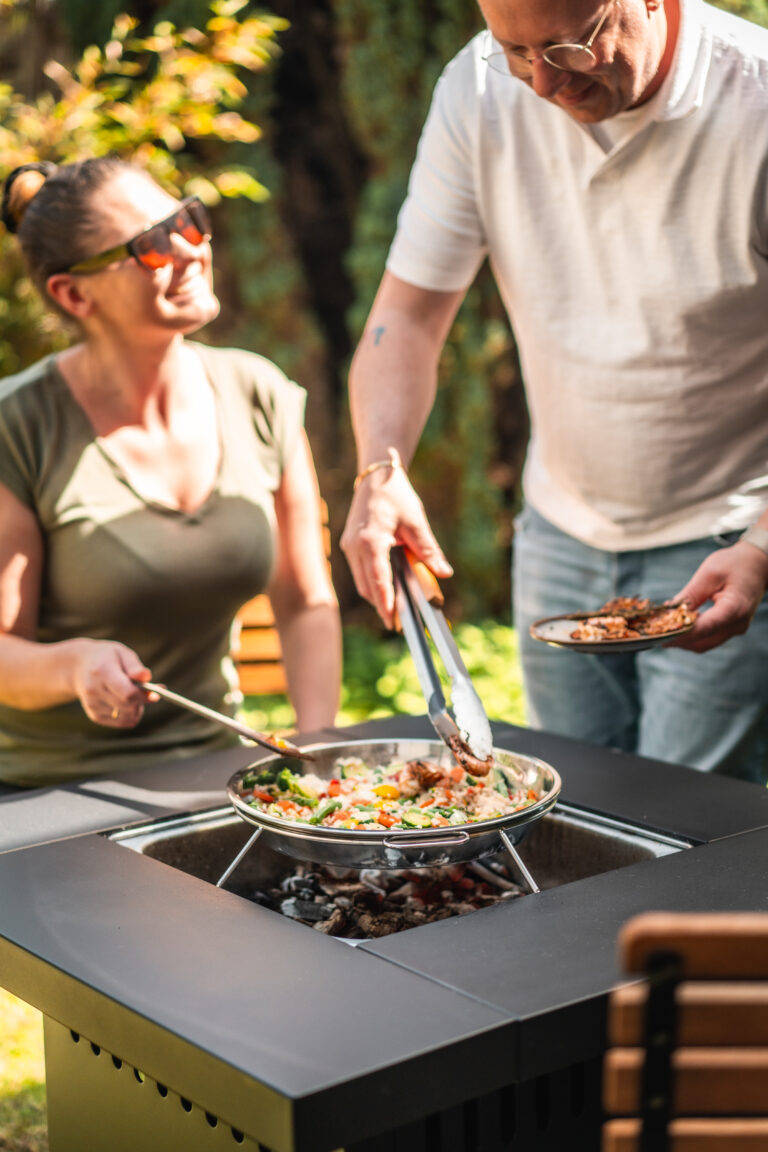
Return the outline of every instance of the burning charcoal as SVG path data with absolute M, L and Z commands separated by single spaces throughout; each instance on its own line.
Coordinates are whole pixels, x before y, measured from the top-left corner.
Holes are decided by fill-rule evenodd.
M 309 877 L 304 877 L 300 875 L 291 875 L 283 880 L 281 884 L 281 888 L 283 892 L 293 895 L 305 900 L 312 900 L 318 893 L 318 887 L 310 881 Z
M 333 905 L 319 904 L 312 901 L 302 900 L 294 897 L 281 901 L 280 907 L 281 912 L 289 918 L 307 921 L 313 923 L 329 919 L 333 912 Z
M 458 914 L 456 906 L 449 908 L 435 908 L 426 912 L 423 922 L 430 923 L 453 917 L 454 915 Z
M 397 932 L 409 926 L 402 915 L 397 913 L 386 913 L 375 916 L 365 912 L 359 916 L 359 927 L 368 936 L 376 938 Z
M 257 890 L 250 895 L 250 900 L 258 905 L 268 908 L 276 911 L 277 903 L 271 895 L 260 890 Z
M 344 911 L 337 906 L 332 912 L 328 919 L 316 923 L 312 926 L 322 933 L 335 936 L 343 936 L 348 926 L 348 918 Z
M 459 916 L 467 914 L 477 910 L 475 904 L 464 902 L 466 903 L 458 903 L 453 905 L 451 910 L 454 914 Z
M 362 888 L 355 893 L 353 898 L 355 906 L 362 910 L 376 913 L 380 907 L 381 903 L 381 897 L 379 893 L 369 889 Z
M 385 886 L 386 882 L 382 877 L 381 872 L 373 870 L 360 870 L 360 882 L 367 887 L 383 896 L 386 891 Z
M 319 890 L 328 895 L 334 897 L 341 895 L 353 895 L 360 891 L 361 885 L 359 880 L 336 880 L 330 877 L 323 877 L 318 886 Z

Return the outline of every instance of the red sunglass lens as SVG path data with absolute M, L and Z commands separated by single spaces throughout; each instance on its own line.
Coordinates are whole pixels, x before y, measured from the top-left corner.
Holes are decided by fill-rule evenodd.
M 151 271 L 173 262 L 171 235 L 178 234 L 187 242 L 195 246 L 199 245 L 210 233 L 210 224 L 207 212 L 201 203 L 195 202 L 181 209 L 172 218 L 153 227 L 136 239 L 133 243 L 133 252 L 138 261 Z
M 169 230 L 165 224 L 158 224 L 137 238 L 133 243 L 134 255 L 146 268 L 155 269 L 171 262 L 172 258 Z
M 187 220 L 180 223 L 178 227 L 174 228 L 174 231 L 181 235 L 186 241 L 194 245 L 200 244 L 204 238 L 202 233 L 192 220 Z
M 212 235 L 212 228 L 209 215 L 204 205 L 199 200 L 193 200 L 185 207 L 185 211 L 200 235 L 201 239 Z

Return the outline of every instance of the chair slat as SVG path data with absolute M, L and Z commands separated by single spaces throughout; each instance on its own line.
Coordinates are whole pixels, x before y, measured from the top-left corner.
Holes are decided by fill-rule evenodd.
M 261 594 L 248 601 L 239 611 L 233 628 L 230 655 L 238 674 L 240 690 L 245 695 L 287 694 L 287 683 L 283 663 L 283 656 L 278 632 L 270 600 L 267 594 Z M 331 544 L 328 505 L 321 498 L 321 516 L 323 539 L 326 557 L 330 560 Z
M 768 1048 L 678 1048 L 672 1055 L 673 1080 L 671 1111 L 675 1116 L 764 1115 L 768 1104 Z M 607 1052 L 604 1063 L 603 1095 L 605 1111 L 613 1115 L 630 1115 L 640 1110 L 642 1072 L 645 1055 L 643 1048 L 616 1048 Z
M 270 600 L 267 594 L 260 594 L 244 604 L 238 613 L 237 618 L 242 627 L 267 627 L 274 626 L 275 621 Z
M 764 1152 L 768 1146 L 768 1118 L 735 1118 L 719 1119 L 681 1118 L 672 1121 L 669 1127 L 670 1137 L 670 1152 Z M 606 1123 L 603 1132 L 602 1152 L 639 1152 L 640 1120 L 632 1118 L 611 1120 Z
M 238 673 L 241 692 L 245 695 L 284 695 L 288 689 L 282 664 L 241 664 L 238 669 Z
M 676 1026 L 678 1043 L 683 1046 L 712 1045 L 750 1046 L 768 1044 L 768 985 L 754 982 L 702 982 L 683 982 L 677 989 L 676 1000 L 678 1011 Z M 643 981 L 615 988 L 611 994 L 609 1006 L 608 1038 L 611 1045 L 641 1045 L 644 1041 L 644 1015 L 648 997 L 648 987 Z
M 683 976 L 696 978 L 763 979 L 768 972 L 768 917 L 760 913 L 692 913 L 683 915 L 672 913 L 647 913 L 635 917 L 624 926 L 619 937 L 619 948 L 625 972 L 645 973 L 649 958 L 656 951 L 674 952 L 680 956 L 683 964 Z
M 280 662 L 282 658 L 282 650 L 278 634 L 275 628 L 244 628 L 232 650 L 234 658 L 238 664 L 274 662 Z

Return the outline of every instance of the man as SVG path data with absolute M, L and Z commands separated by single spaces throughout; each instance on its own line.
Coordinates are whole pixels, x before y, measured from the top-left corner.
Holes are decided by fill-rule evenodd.
M 451 574 L 401 462 L 411 459 L 434 399 L 439 354 L 465 290 L 487 254 L 517 337 L 531 418 L 531 438 L 523 479 L 525 503 L 515 534 L 515 610 L 531 721 L 537 726 L 663 759 L 762 781 L 768 778 L 768 379 L 768 32 L 694 0 L 479 0 L 487 28 L 456 57 L 438 83 L 382 283 L 354 361 L 349 385 L 360 471 L 342 543 L 360 592 L 390 624 L 394 601 L 387 553 L 394 541 L 405 542 L 440 578 Z M 702 613 L 683 642 L 633 655 L 591 656 L 551 649 L 527 636 L 533 618 L 596 607 L 616 595 L 646 595 L 658 601 L 679 594 Z

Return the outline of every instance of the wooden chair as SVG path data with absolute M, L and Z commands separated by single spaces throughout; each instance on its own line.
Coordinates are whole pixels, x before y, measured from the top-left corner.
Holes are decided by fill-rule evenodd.
M 609 1005 L 608 1048 L 604 1061 L 603 1106 L 609 1118 L 603 1128 L 602 1152 L 765 1152 L 768 1148 L 768 913 L 645 913 L 630 920 L 619 935 L 621 963 L 626 972 L 645 976 L 644 981 L 620 986 L 612 992 Z
M 287 688 L 280 641 L 268 594 L 260 594 L 247 602 L 238 612 L 233 629 L 230 654 L 237 670 L 241 692 L 246 695 L 286 694 Z M 328 508 L 325 501 L 321 500 L 323 534 L 326 557 L 330 558 L 330 534 Z

